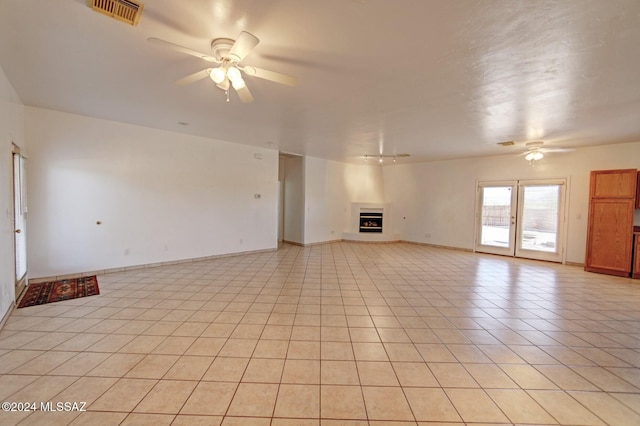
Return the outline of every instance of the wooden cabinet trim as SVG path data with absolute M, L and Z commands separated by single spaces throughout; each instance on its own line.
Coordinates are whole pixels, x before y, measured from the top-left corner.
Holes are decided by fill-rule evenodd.
M 636 209 L 640 209 L 640 171 L 638 171 L 637 174 L 636 193 L 636 206 L 635 204 Z
M 636 232 L 634 235 L 635 248 L 634 249 L 634 257 L 632 273 L 632 278 L 636 279 L 640 279 L 640 232 Z

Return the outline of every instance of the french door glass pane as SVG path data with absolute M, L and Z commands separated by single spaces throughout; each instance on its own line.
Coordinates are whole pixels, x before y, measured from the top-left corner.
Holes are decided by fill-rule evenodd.
M 483 188 L 481 219 L 481 233 L 480 244 L 488 246 L 508 248 L 510 245 L 511 208 L 512 196 L 512 186 L 495 186 Z
M 556 253 L 558 250 L 558 232 L 559 202 L 561 185 L 545 185 L 541 186 L 523 186 L 522 215 L 522 231 L 520 234 L 520 249 Z

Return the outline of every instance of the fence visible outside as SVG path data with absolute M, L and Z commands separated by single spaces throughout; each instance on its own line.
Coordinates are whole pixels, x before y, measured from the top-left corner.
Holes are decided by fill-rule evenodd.
M 521 247 L 524 249 L 546 251 L 552 252 L 555 251 L 557 234 L 557 211 L 543 208 L 537 209 L 530 208 L 525 210 L 523 220 L 521 240 Z M 504 247 L 508 247 L 509 243 L 509 228 L 511 221 L 511 206 L 493 206 L 483 206 L 482 225 L 482 243 L 495 246 Z

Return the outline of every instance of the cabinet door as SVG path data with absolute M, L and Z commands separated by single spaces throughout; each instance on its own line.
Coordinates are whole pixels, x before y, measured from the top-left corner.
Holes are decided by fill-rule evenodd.
M 590 198 L 629 198 L 634 199 L 636 195 L 637 169 L 624 169 L 620 170 L 604 170 L 591 172 L 591 177 Z
M 632 252 L 632 235 L 634 215 L 634 198 L 630 199 L 592 199 L 590 205 L 586 259 L 585 270 L 623 276 L 628 276 L 631 268 Z

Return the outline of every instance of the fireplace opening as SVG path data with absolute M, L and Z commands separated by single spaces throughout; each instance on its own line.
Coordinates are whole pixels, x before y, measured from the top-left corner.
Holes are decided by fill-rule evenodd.
M 360 219 L 359 232 L 383 233 L 383 213 L 367 212 L 360 212 Z

